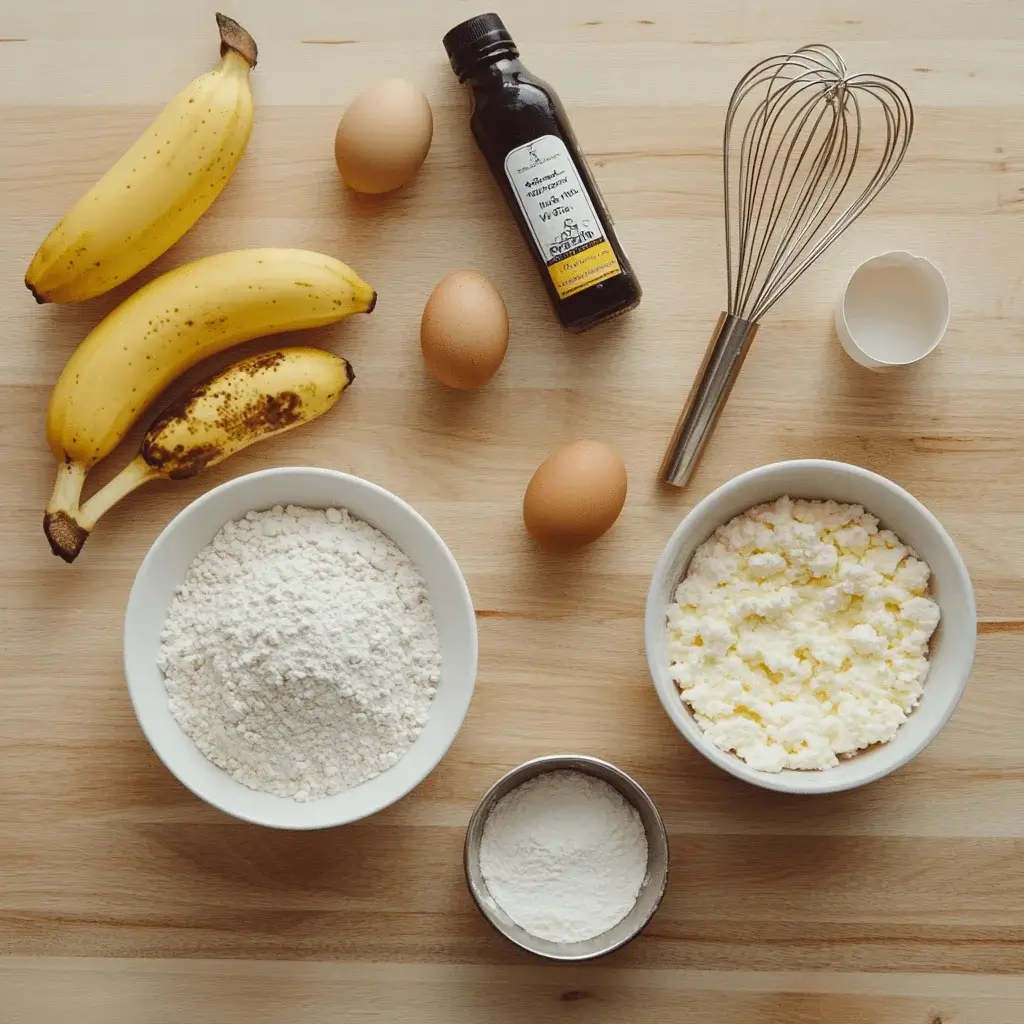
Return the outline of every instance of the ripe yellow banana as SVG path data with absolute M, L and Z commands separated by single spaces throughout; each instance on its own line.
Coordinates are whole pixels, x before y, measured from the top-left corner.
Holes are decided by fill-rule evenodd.
M 253 122 L 253 101 L 249 78 L 257 56 L 256 44 L 246 31 L 230 18 L 217 14 L 223 60 L 218 68 L 196 79 L 177 95 L 127 152 L 60 221 L 40 247 L 26 272 L 25 283 L 39 302 L 73 302 L 98 296 L 135 275 L 178 241 L 214 201 L 232 175 L 247 145 Z
M 249 249 L 209 256 L 173 270 L 149 283 L 110 313 L 83 341 L 65 367 L 53 391 L 47 417 L 47 439 L 59 463 L 55 488 L 47 512 L 76 510 L 87 471 L 116 447 L 147 407 L 172 380 L 203 359 L 236 344 L 265 335 L 333 323 L 353 313 L 373 310 L 377 295 L 350 267 L 328 256 L 300 249 Z
M 155 420 L 144 437 L 139 455 L 117 476 L 77 510 L 47 513 L 44 524 L 53 552 L 69 563 L 77 556 L 98 519 L 123 497 L 148 481 L 161 477 L 174 480 L 187 479 L 262 439 L 279 434 L 316 419 L 334 406 L 355 375 L 346 360 L 319 349 L 294 347 L 268 352 L 239 362 L 192 389 L 184 398 L 170 406 Z

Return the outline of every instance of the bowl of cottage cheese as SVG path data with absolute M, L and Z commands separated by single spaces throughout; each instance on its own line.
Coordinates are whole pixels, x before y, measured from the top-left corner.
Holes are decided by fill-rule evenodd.
M 976 609 L 968 571 L 952 539 L 928 509 L 893 481 L 853 465 L 824 460 L 798 460 L 766 465 L 738 476 L 707 496 L 682 520 L 659 558 L 648 593 L 644 630 L 649 667 L 661 703 L 677 728 L 710 761 L 747 782 L 788 793 L 825 793 L 858 787 L 891 773 L 921 752 L 938 734 L 958 704 L 970 675 L 976 642 Z

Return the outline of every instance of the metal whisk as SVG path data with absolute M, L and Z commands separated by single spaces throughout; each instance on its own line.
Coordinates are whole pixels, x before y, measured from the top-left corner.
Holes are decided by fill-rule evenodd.
M 681 487 L 689 481 L 737 377 L 762 317 L 874 200 L 898 168 L 908 148 L 913 128 L 913 107 L 904 88 L 890 79 L 873 75 L 850 76 L 842 58 L 829 46 L 817 44 L 762 61 L 744 75 L 733 92 L 725 121 L 723 157 L 728 308 L 722 313 L 664 460 L 660 472 L 665 482 Z M 883 136 L 879 160 L 856 173 L 858 157 L 870 157 L 874 130 Z

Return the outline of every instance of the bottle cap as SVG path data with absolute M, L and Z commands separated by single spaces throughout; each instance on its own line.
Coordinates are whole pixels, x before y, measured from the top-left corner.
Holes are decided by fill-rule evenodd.
M 496 53 L 502 53 L 517 57 L 518 52 L 512 39 L 499 16 L 493 12 L 471 18 L 459 24 L 446 33 L 442 41 L 453 70 L 462 80 L 471 66 Z

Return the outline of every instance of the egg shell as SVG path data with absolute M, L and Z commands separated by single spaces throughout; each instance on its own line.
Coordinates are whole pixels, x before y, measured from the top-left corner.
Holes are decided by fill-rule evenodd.
M 400 187 L 412 179 L 425 159 L 431 143 L 433 127 L 431 108 L 424 94 L 414 85 L 401 79 L 387 79 L 367 88 L 348 106 L 338 126 L 335 141 L 335 155 L 338 168 L 345 183 L 358 192 L 373 194 L 384 193 Z
M 506 307 L 500 293 L 486 276 L 474 270 L 460 270 L 447 274 L 433 290 L 423 310 L 420 335 L 422 353 L 428 370 L 435 380 L 450 387 L 463 390 L 481 387 L 493 377 L 505 357 L 509 339 L 509 325 Z
M 558 550 L 571 550 L 593 542 L 607 532 L 616 521 L 625 503 L 627 492 L 627 474 L 622 460 L 610 446 L 599 441 L 581 440 L 565 446 L 553 454 L 540 465 L 529 482 L 523 502 L 523 516 L 527 531 L 541 547 Z

